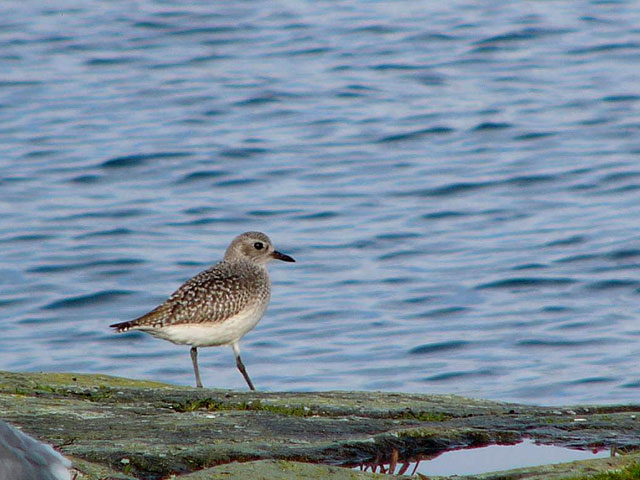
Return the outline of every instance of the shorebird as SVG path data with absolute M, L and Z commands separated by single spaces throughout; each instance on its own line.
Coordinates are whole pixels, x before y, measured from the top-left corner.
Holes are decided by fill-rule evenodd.
M 222 261 L 185 282 L 163 303 L 150 312 L 134 320 L 110 325 L 118 332 L 139 330 L 176 344 L 191 345 L 190 351 L 197 387 L 202 388 L 197 359 L 197 347 L 230 345 L 234 353 L 237 367 L 251 390 L 256 390 L 240 357 L 239 341 L 245 334 L 254 328 L 263 315 L 269 303 L 271 286 L 266 266 L 270 260 L 275 259 L 287 262 L 296 262 L 293 258 L 275 250 L 268 236 L 260 232 L 246 232 L 236 237 L 228 247 Z

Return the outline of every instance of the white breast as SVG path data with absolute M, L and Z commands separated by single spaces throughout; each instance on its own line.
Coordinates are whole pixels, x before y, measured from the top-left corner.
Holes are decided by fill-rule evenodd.
M 234 316 L 220 322 L 206 322 L 190 324 L 169 325 L 159 328 L 141 327 L 137 328 L 156 337 L 178 344 L 184 344 L 199 347 L 229 345 L 236 342 L 248 332 L 254 328 L 263 315 L 267 305 L 265 304 L 243 310 Z

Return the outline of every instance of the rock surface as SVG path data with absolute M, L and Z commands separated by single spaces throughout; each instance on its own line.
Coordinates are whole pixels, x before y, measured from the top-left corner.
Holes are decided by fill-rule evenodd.
M 297 478 L 390 478 L 338 467 L 389 462 L 396 455 L 399 461 L 428 457 L 452 449 L 483 446 L 495 443 L 513 444 L 527 437 L 539 442 L 578 448 L 616 447 L 620 450 L 639 448 L 640 441 L 640 406 L 542 407 L 474 400 L 459 397 L 367 392 L 320 392 L 308 393 L 238 392 L 184 387 L 98 375 L 0 372 L 0 418 L 17 426 L 27 433 L 54 446 L 73 461 L 80 478 L 102 478 L 152 480 L 174 476 L 186 480 L 217 478 L 257 478 L 274 479 Z M 615 458 L 608 463 L 615 465 L 623 461 Z

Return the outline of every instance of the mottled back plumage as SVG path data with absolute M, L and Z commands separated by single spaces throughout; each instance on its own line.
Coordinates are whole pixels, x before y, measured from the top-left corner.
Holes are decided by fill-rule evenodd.
M 117 325 L 118 331 L 126 331 L 138 327 L 158 328 L 170 325 L 189 324 L 198 324 L 204 322 L 220 322 L 240 312 L 254 303 L 264 303 L 270 300 L 270 281 L 265 268 L 243 259 L 224 260 L 213 267 L 198 274 L 186 282 L 163 303 L 150 312 L 134 320 Z

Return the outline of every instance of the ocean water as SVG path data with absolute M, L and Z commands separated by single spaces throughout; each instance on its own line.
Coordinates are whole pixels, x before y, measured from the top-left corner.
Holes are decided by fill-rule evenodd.
M 375 390 L 456 394 L 500 400 L 548 404 L 638 402 L 640 391 L 640 6 L 633 1 L 361 2 L 191 2 L 142 0 L 138 2 L 1 2 L 0 7 L 0 364 L 1 370 L 94 372 L 194 385 L 188 350 L 137 332 L 116 336 L 107 325 L 145 314 L 188 278 L 220 259 L 230 239 L 246 230 L 266 231 L 278 249 L 295 257 L 297 264 L 272 263 L 273 299 L 264 319 L 242 342 L 243 360 L 257 388 L 267 390 Z M 246 389 L 228 347 L 200 350 L 201 372 L 205 386 Z

